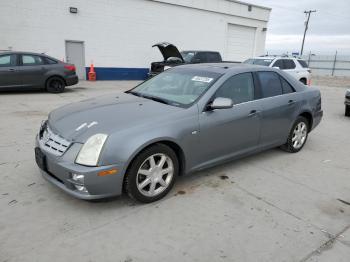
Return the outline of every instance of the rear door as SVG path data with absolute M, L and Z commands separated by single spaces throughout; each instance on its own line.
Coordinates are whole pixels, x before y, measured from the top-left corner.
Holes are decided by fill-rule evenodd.
M 47 71 L 47 67 L 46 69 L 44 59 L 42 56 L 30 54 L 21 54 L 20 57 L 19 75 L 21 78 L 23 87 L 39 87 L 44 85 L 46 78 L 45 79 L 45 74 Z
M 261 108 L 260 101 L 255 99 L 255 91 L 252 73 L 242 73 L 231 77 L 219 88 L 214 96 L 211 100 L 213 100 L 217 97 L 229 98 L 233 100 L 234 104 L 233 108 L 227 109 L 221 109 L 210 111 L 205 111 L 199 115 L 200 129 L 200 141 L 198 153 L 201 159 L 207 164 L 245 153 L 253 150 L 257 148 L 258 144 L 260 129 L 260 114 Z
M 263 72 L 256 72 L 256 74 L 262 97 L 261 101 L 262 103 L 262 117 L 261 130 L 260 145 L 263 147 L 268 147 L 274 145 L 280 145 L 286 142 L 291 125 L 295 119 L 297 107 L 296 97 L 297 95 L 291 85 L 276 72 L 268 71 Z
M 21 86 L 21 81 L 19 76 L 18 78 L 18 66 L 17 55 L 15 54 L 7 54 L 3 55 L 0 55 L 0 88 L 8 88 L 17 87 Z

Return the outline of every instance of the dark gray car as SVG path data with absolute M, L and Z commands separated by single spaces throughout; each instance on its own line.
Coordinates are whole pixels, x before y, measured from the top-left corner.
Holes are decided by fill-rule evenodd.
M 321 106 L 321 95 L 319 89 L 312 87 L 306 87 L 294 78 L 279 70 L 259 66 L 224 64 L 199 64 L 181 66 L 170 69 L 143 83 L 128 92 L 112 94 L 64 106 L 50 113 L 48 120 L 44 122 L 37 137 L 35 150 L 36 160 L 45 178 L 69 194 L 82 199 L 94 199 L 120 195 L 124 190 L 139 201 L 150 202 L 160 199 L 170 191 L 178 175 L 184 175 L 225 162 L 275 147 L 280 147 L 289 152 L 295 153 L 302 149 L 310 132 L 320 123 L 323 113 Z
M 64 91 L 66 86 L 70 86 L 78 83 L 78 79 L 74 65 L 65 63 L 43 54 L 23 52 L 0 52 L 0 90 L 18 90 L 38 88 L 45 89 L 49 92 L 54 93 L 59 93 Z

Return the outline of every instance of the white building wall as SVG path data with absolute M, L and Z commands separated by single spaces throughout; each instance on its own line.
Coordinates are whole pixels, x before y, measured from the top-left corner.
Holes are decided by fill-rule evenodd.
M 23 51 L 43 52 L 60 59 L 65 58 L 65 40 L 73 40 L 84 41 L 86 67 L 93 61 L 96 67 L 119 67 L 142 68 L 149 67 L 150 61 L 161 60 L 160 52 L 151 48 L 154 43 L 164 41 L 171 42 L 183 50 L 190 49 L 220 50 L 225 60 L 227 27 L 228 23 L 248 26 L 256 28 L 255 55 L 263 54 L 265 47 L 265 33 L 262 29 L 267 27 L 270 9 L 253 6 L 252 11 L 248 12 L 248 5 L 226 0 L 166 0 L 162 1 L 146 0 L 43 0 L 39 1 L 29 0 L 13 0 L 9 1 L 1 0 L 0 5 L 2 16 L 0 16 L 0 49 L 9 49 Z M 78 14 L 69 13 L 69 6 L 78 7 Z

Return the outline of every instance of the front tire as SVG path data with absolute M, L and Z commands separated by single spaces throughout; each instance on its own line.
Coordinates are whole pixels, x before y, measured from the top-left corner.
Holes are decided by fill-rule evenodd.
M 60 93 L 64 92 L 65 88 L 65 84 L 64 80 L 58 77 L 52 77 L 48 79 L 46 83 L 46 90 L 50 93 Z
M 141 152 L 133 161 L 127 172 L 124 186 L 126 191 L 131 198 L 144 203 L 148 203 L 156 201 L 164 197 L 170 191 L 174 184 L 179 172 L 179 163 L 175 152 L 167 146 L 163 144 L 156 144 Z
M 346 105 L 345 108 L 345 116 L 350 117 L 350 106 L 348 105 Z
M 295 122 L 291 130 L 286 144 L 284 144 L 281 148 L 286 151 L 292 153 L 296 153 L 300 151 L 304 146 L 307 140 L 308 135 L 309 131 L 309 123 L 307 119 L 301 116 L 299 116 L 297 120 Z

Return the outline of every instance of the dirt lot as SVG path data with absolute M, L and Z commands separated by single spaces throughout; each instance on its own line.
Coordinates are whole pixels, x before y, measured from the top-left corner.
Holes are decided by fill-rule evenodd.
M 77 87 L 71 88 L 65 93 L 56 95 L 39 92 L 0 93 L 0 261 L 204 261 L 345 261 L 350 260 L 350 119 L 344 117 L 344 87 L 322 87 L 324 115 L 323 123 L 310 135 L 305 147 L 299 154 L 290 154 L 274 149 L 247 158 L 181 178 L 165 200 L 146 205 L 138 204 L 124 196 L 111 200 L 99 202 L 87 202 L 72 198 L 46 182 L 40 175 L 33 156 L 34 138 L 41 122 L 52 109 L 68 103 L 128 88 L 135 82 L 101 82 L 93 83 L 83 82 Z M 325 84 L 320 79 L 313 84 Z M 327 81 L 335 86 L 335 81 Z M 342 86 L 350 86 L 348 81 Z

